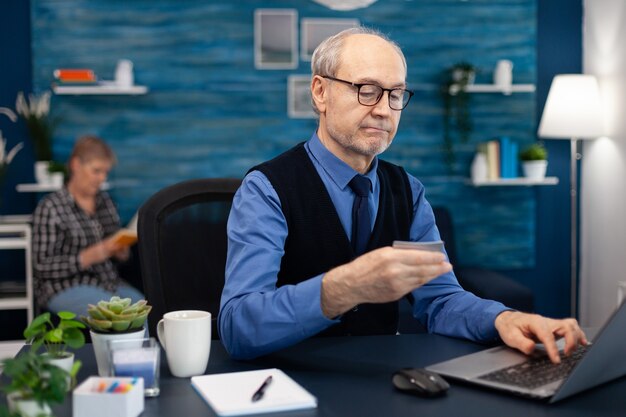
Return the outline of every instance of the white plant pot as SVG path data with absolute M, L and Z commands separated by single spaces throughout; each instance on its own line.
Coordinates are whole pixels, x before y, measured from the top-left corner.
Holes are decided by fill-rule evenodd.
M 471 85 L 474 84 L 475 80 L 475 71 L 470 71 L 459 69 L 455 69 L 452 73 L 452 78 L 455 83 L 459 83 L 465 81 L 467 81 L 467 85 Z
M 51 182 L 50 174 L 49 171 L 50 161 L 36 161 L 34 166 L 34 170 L 35 178 L 38 184 L 43 185 L 49 185 Z
M 105 377 L 110 375 L 110 366 L 108 342 L 114 340 L 143 339 L 145 334 L 145 328 L 134 332 L 124 333 L 97 333 L 91 330 L 90 333 L 97 364 L 99 377 Z M 141 346 L 142 341 L 138 340 L 138 347 Z
M 533 180 L 537 180 L 539 181 L 544 179 L 546 175 L 547 166 L 549 161 L 543 160 L 539 160 L 537 161 L 526 161 L 522 164 L 524 175 L 527 179 Z
M 66 352 L 64 357 L 52 357 L 46 353 L 44 355 L 48 357 L 49 363 L 54 365 L 62 369 L 70 374 L 73 366 L 75 357 L 74 353 L 70 352 Z M 70 391 L 72 387 L 71 386 L 71 378 L 68 374 L 67 380 L 66 378 L 67 384 L 67 390 Z
M 52 185 L 56 187 L 61 188 L 63 185 L 64 178 L 64 174 L 60 172 L 52 172 L 54 173 L 49 173 L 50 183 Z
M 75 357 L 74 353 L 70 352 L 66 352 L 64 357 L 51 357 L 49 354 L 45 353 L 44 356 L 49 357 L 48 362 L 64 370 L 70 374 L 74 361 L 74 357 Z
M 47 403 L 41 406 L 34 400 L 30 399 L 26 400 L 20 398 L 20 393 L 14 392 L 7 395 L 7 400 L 9 411 L 17 413 L 23 417 L 37 417 L 42 415 L 51 416 L 52 414 L 51 410 Z

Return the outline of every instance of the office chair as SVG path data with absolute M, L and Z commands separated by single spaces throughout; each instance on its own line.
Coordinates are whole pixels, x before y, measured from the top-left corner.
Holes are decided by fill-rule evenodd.
M 148 320 L 150 334 L 155 335 L 157 323 L 166 312 L 176 310 L 204 310 L 212 313 L 212 338 L 218 339 L 217 322 L 221 294 L 223 288 L 227 246 L 226 225 L 233 197 L 241 183 L 240 179 L 216 178 L 187 180 L 167 187 L 154 194 L 139 210 L 138 227 L 138 245 L 144 291 L 147 301 L 153 307 Z
M 460 285 L 466 290 L 482 298 L 498 301 L 511 308 L 521 311 L 530 312 L 534 311 L 534 296 L 531 290 L 508 277 L 495 271 L 477 267 L 468 267 L 458 266 L 456 245 L 452 219 L 448 210 L 443 207 L 433 207 L 436 222 L 441 238 L 445 243 L 446 252 L 454 268 L 454 272 Z M 412 308 L 406 297 L 400 301 L 399 333 L 421 333 L 427 330 L 412 317 Z
M 453 266 L 456 277 L 463 288 L 482 298 L 498 301 L 509 307 L 522 311 L 529 312 L 534 311 L 534 296 L 531 290 L 525 286 L 498 272 L 482 268 L 457 266 L 457 251 L 451 215 L 445 207 L 434 207 L 433 210 L 441 238 L 445 243 L 446 251 Z

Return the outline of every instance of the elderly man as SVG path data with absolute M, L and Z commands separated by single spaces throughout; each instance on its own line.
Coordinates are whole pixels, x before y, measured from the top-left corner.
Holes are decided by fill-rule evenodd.
M 559 362 L 555 338 L 565 337 L 567 354 L 588 341 L 574 319 L 556 320 L 514 311 L 497 302 L 481 299 L 460 288 L 444 253 L 393 248 L 393 240 L 431 241 L 440 239 L 431 207 L 425 198 L 423 185 L 401 168 L 376 158 L 392 144 L 401 116 L 413 93 L 406 89 L 406 61 L 400 48 L 380 33 L 366 28 L 352 28 L 323 41 L 313 53 L 311 90 L 314 109 L 319 115 L 318 129 L 308 141 L 251 170 L 235 196 L 228 224 L 229 243 L 225 287 L 222 295 L 219 322 L 222 341 L 232 357 L 245 359 L 267 354 L 316 335 L 396 334 L 398 322 L 398 300 L 406 296 L 412 303 L 413 315 L 431 332 L 479 341 L 501 341 L 526 353 L 534 351 L 536 341 L 544 342 L 551 360 Z

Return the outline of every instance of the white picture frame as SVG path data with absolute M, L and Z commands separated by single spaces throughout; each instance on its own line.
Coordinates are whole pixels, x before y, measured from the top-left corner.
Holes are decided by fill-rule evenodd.
M 311 82 L 311 75 L 288 75 L 288 86 L 287 90 L 288 94 L 287 100 L 288 106 L 288 116 L 291 118 L 304 118 L 306 119 L 318 117 L 312 107 L 310 86 Z
M 298 46 L 297 42 L 298 36 L 298 15 L 296 9 L 256 9 L 254 15 L 254 50 L 255 68 L 260 69 L 295 69 L 298 65 Z
M 304 61 L 310 61 L 315 48 L 325 39 L 346 29 L 359 26 L 360 23 L 358 19 L 348 18 L 301 18 L 301 33 L 300 58 Z

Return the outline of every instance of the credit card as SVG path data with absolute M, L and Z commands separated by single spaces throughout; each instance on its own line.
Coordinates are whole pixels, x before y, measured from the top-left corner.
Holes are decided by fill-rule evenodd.
M 444 253 L 444 242 L 440 240 L 438 241 L 423 242 L 405 241 L 393 241 L 393 247 L 403 249 L 412 249 L 428 251 L 440 252 Z

